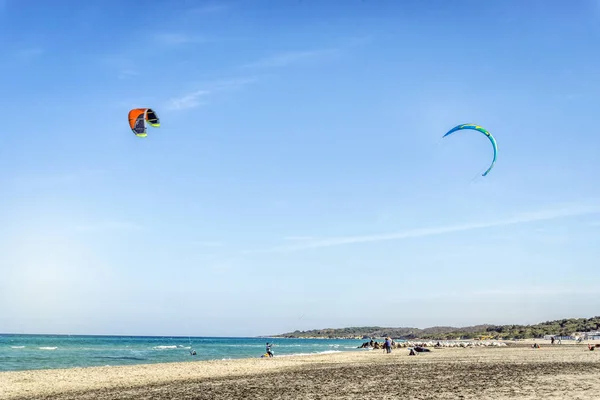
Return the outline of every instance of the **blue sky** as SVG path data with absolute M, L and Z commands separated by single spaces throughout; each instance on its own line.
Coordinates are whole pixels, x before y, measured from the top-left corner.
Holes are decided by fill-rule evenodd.
M 2 130 L 0 137 L 0 331 L 22 333 L 201 335 L 260 335 L 303 329 L 365 325 L 400 326 L 465 325 L 483 323 L 534 323 L 555 318 L 592 316 L 600 308 L 598 260 L 600 253 L 600 136 L 596 131 L 600 82 L 600 4 L 596 1 L 345 1 L 183 1 L 148 1 L 143 4 L 121 1 L 51 2 L 4 0 L 0 2 L 0 55 Z M 143 140 L 134 136 L 127 124 L 127 112 L 133 107 L 153 107 L 163 123 Z M 487 178 L 480 177 L 493 156 L 488 139 L 470 130 L 440 140 L 449 128 L 469 121 L 486 127 L 498 139 L 498 162 Z

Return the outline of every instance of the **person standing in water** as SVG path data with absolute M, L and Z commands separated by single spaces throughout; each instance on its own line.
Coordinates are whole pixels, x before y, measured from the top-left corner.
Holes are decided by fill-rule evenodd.
M 269 344 L 267 341 L 266 346 L 266 353 L 267 353 L 269 357 L 273 357 L 274 355 L 271 349 L 271 348 L 273 344 Z

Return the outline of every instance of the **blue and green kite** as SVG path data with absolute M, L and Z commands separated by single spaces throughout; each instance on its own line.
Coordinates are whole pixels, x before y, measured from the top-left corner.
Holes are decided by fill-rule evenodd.
M 491 142 L 493 147 L 493 160 L 491 164 L 487 170 L 481 176 L 486 176 L 491 170 L 495 164 L 497 156 L 497 144 L 495 139 L 487 130 L 480 126 L 475 124 L 462 124 L 453 128 L 444 135 L 443 138 L 457 131 L 465 129 L 469 129 L 476 130 L 486 135 Z

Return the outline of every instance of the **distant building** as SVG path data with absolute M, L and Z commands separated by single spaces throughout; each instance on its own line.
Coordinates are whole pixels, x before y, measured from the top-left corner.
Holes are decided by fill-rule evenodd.
M 581 334 L 584 340 L 600 340 L 600 331 L 593 331 L 589 332 L 585 332 Z
M 558 341 L 559 340 L 575 340 L 575 337 L 573 336 L 563 335 L 565 336 L 557 335 L 545 335 L 544 338 L 546 340 L 550 340 L 553 338 Z

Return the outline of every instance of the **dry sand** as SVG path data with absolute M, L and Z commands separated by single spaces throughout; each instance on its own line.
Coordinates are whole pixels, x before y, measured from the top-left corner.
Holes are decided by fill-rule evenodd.
M 600 399 L 600 351 L 588 351 L 586 345 L 545 345 L 540 349 L 531 349 L 529 345 L 513 345 L 501 348 L 472 348 L 432 349 L 431 353 L 408 356 L 408 349 L 396 349 L 389 355 L 379 351 L 340 353 L 323 355 L 223 361 L 208 361 L 117 367 L 101 367 L 55 370 L 0 373 L 0 399 L 228 399 L 526 399 Z

